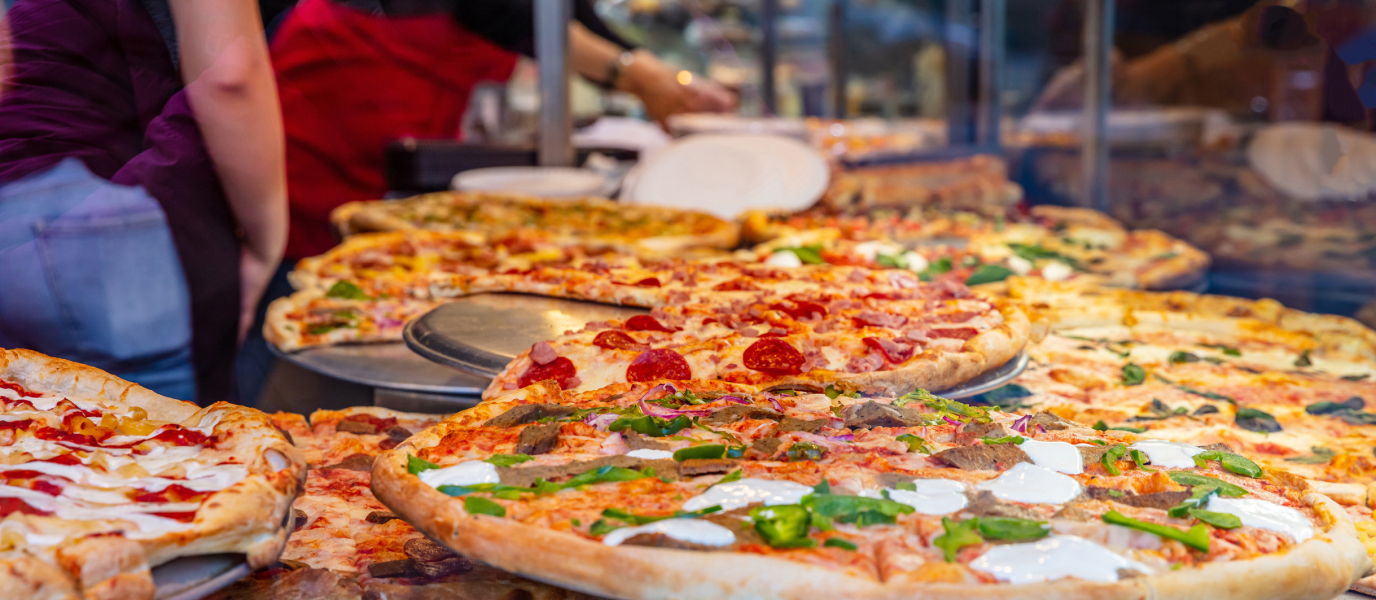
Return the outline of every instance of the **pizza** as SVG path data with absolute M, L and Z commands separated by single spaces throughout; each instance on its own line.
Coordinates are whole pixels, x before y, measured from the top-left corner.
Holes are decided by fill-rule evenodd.
M 485 392 L 489 396 L 546 378 L 570 389 L 591 390 L 611 383 L 655 378 L 718 379 L 765 385 L 839 385 L 846 389 L 899 390 L 921 385 L 943 389 L 997 367 L 1016 355 L 1028 337 L 1027 319 L 1015 308 L 975 297 L 965 287 L 948 282 L 924 283 L 910 273 L 824 265 L 784 269 L 731 261 L 646 261 L 624 256 L 550 256 L 546 263 L 502 258 L 485 268 L 465 261 L 444 262 L 404 232 L 384 239 L 352 238 L 337 250 L 299 266 L 292 281 L 308 288 L 270 305 L 265 329 L 268 340 L 288 351 L 324 344 L 399 339 L 406 322 L 447 300 L 474 293 L 499 291 L 520 292 L 656 309 L 621 322 L 593 323 L 525 351 L 500 373 Z M 422 231 L 425 240 L 448 235 Z M 384 241 L 393 250 L 377 252 Z
M 439 192 L 403 199 L 346 203 L 332 211 L 331 221 L 343 236 L 361 232 L 414 230 L 467 231 L 500 238 L 515 234 L 533 234 L 550 243 L 608 250 L 646 258 L 667 258 L 687 253 L 730 249 L 736 245 L 737 233 L 735 224 L 704 213 L 654 206 L 621 204 L 603 198 L 547 199 L 508 194 L 460 192 Z
M 1115 430 L 1098 431 L 1045 412 L 1021 417 L 915 391 L 897 398 L 805 393 L 772 393 L 739 383 L 654 381 L 571 394 L 546 382 L 523 388 L 453 416 L 377 457 L 372 488 L 381 501 L 433 539 L 466 556 L 513 572 L 593 594 L 641 598 L 878 598 L 1333 597 L 1373 568 L 1347 515 L 1339 506 L 1275 464 L 1254 462 L 1221 445 L 1198 447 Z
M 508 600 L 515 598 L 554 600 L 581 598 L 579 594 L 524 579 L 465 558 L 431 542 L 376 500 L 369 488 L 373 458 L 414 434 L 441 421 L 441 416 L 399 412 L 375 407 L 355 407 L 339 411 L 317 411 L 308 418 L 283 412 L 271 415 L 272 422 L 288 435 L 305 456 L 310 468 L 302 495 L 295 500 L 296 527 L 278 562 L 212 596 L 211 600 L 279 600 L 311 598 L 326 600 L 360 600 L 365 597 L 395 600 L 454 597 L 476 600 Z
M 870 160 L 908 155 L 924 150 L 945 145 L 946 122 L 935 119 L 830 119 L 809 118 L 804 121 L 814 146 L 833 158 L 848 161 Z
M 837 174 L 818 205 L 826 211 L 851 214 L 879 209 L 903 209 L 915 206 L 924 206 L 989 215 L 1002 214 L 1019 203 L 1023 197 L 1023 189 L 1007 178 L 1007 162 L 1000 157 L 982 154 L 956 160 L 909 163 L 851 169 Z
M 1221 267 L 1333 271 L 1352 278 L 1370 270 L 1376 243 L 1376 203 L 1343 198 L 1309 200 L 1290 198 L 1269 183 L 1261 173 L 1244 165 L 1241 156 L 1205 154 L 1189 160 L 1174 158 L 1113 158 L 1109 195 L 1112 215 L 1136 226 L 1161 229 L 1209 252 Z M 1033 177 L 1055 197 L 1066 199 L 1078 198 L 1081 175 L 1077 156 L 1050 152 L 1038 155 L 1032 162 Z
M 284 525 L 304 472 L 302 457 L 258 411 L 221 402 L 205 408 L 163 397 L 94 368 L 24 350 L 0 350 L 0 545 L 0 598 L 151 600 L 156 592 L 151 569 L 180 557 L 225 553 L 244 554 L 249 565 L 258 568 L 276 560 L 289 534 Z
M 830 216 L 817 212 L 788 216 L 756 212 L 744 216 L 743 234 L 748 238 L 769 240 L 740 253 L 770 265 L 783 266 L 810 263 L 824 263 L 910 269 L 926 280 L 947 279 L 972 285 L 994 282 L 1013 275 L 1033 276 L 1054 281 L 1072 281 L 1125 288 L 1175 289 L 1201 281 L 1210 264 L 1208 254 L 1158 230 L 1128 230 L 1112 218 L 1091 209 L 1044 206 L 1031 207 L 1026 217 L 987 219 L 968 212 L 942 215 L 940 210 L 916 209 L 902 217 L 896 213 L 848 218 Z
M 1013 277 L 1005 290 L 1009 296 L 1025 303 L 1037 319 L 1036 327 L 1051 331 L 1038 343 L 1029 345 L 1030 367 L 1013 384 L 976 399 L 1014 412 L 1050 411 L 1069 419 L 1195 445 L 1225 443 L 1243 454 L 1282 465 L 1346 507 L 1371 551 L 1376 554 L 1376 523 L 1370 519 L 1376 481 L 1376 418 L 1367 408 L 1368 399 L 1376 398 L 1376 333 L 1348 318 L 1299 312 L 1269 300 L 1256 301 L 1181 292 L 1151 293 L 1087 287 Z M 1364 580 L 1358 589 L 1376 590 L 1376 580 Z
M 1029 334 L 1027 318 L 1016 307 L 975 297 L 964 286 L 922 283 L 908 273 L 876 271 L 859 268 L 800 267 L 789 269 L 756 269 L 749 278 L 735 277 L 677 303 L 656 307 L 650 314 L 590 324 L 523 351 L 496 376 L 483 394 L 487 398 L 549 378 L 568 390 L 587 391 L 618 383 L 659 379 L 728 381 L 768 387 L 787 386 L 818 391 L 833 385 L 841 389 L 888 393 L 924 385 L 942 390 L 1006 363 L 1020 351 Z M 704 270 L 721 265 L 691 265 Z

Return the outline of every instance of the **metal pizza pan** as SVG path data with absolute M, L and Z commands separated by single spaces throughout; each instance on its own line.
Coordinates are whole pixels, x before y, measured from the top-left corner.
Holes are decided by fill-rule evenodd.
M 214 554 L 182 557 L 150 569 L 156 589 L 153 600 L 199 600 L 229 586 L 251 573 L 245 555 L 232 553 Z M 295 511 L 288 510 L 284 527 L 289 531 L 294 528 Z
M 339 345 L 311 348 L 296 352 L 286 352 L 269 343 L 270 350 L 278 358 L 310 371 L 348 382 L 384 389 L 447 395 L 478 395 L 487 387 L 491 377 L 455 370 L 422 357 L 400 342 Z
M 628 318 L 649 311 L 642 308 L 610 305 L 581 301 L 520 294 L 492 293 L 463 297 L 439 307 L 408 324 L 404 331 L 405 344 L 418 354 L 435 362 L 489 380 L 494 377 L 519 354 L 538 342 L 553 339 L 567 331 L 581 329 L 589 322 Z
M 1009 383 L 1025 371 L 1029 363 L 1029 357 L 1025 350 L 999 367 L 984 373 L 955 387 L 944 390 L 932 392 L 943 397 L 954 399 L 964 399 L 988 392 L 1003 386 Z

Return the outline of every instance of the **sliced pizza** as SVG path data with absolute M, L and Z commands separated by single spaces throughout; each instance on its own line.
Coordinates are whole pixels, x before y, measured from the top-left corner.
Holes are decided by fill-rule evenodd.
M 258 411 L 225 403 L 204 407 L 167 398 L 93 368 L 24 350 L 0 350 L 0 567 L 0 598 L 153 599 L 156 591 L 150 569 L 180 557 L 226 553 L 244 554 L 249 565 L 258 568 L 276 560 L 286 541 L 288 511 L 305 471 L 301 456 Z

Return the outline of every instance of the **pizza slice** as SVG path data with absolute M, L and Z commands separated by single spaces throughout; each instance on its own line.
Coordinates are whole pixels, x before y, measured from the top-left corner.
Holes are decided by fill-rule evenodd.
M 303 494 L 295 501 L 296 527 L 279 562 L 210 597 L 214 600 L 281 600 L 319 597 L 331 600 L 391 599 L 402 600 L 456 597 L 476 600 L 549 599 L 580 598 L 579 594 L 526 580 L 459 556 L 429 540 L 375 499 L 370 489 L 370 469 L 376 456 L 442 419 L 438 416 L 400 412 L 374 407 L 355 407 L 339 411 L 317 411 L 308 418 L 283 412 L 271 416 L 274 425 L 289 435 L 311 464 Z
M 0 597 L 152 599 L 156 592 L 150 569 L 181 557 L 225 553 L 244 554 L 249 565 L 258 568 L 276 560 L 285 543 L 287 513 L 305 471 L 301 456 L 258 411 L 225 403 L 205 407 L 166 398 L 94 368 L 24 350 L 0 350 L 0 566 Z

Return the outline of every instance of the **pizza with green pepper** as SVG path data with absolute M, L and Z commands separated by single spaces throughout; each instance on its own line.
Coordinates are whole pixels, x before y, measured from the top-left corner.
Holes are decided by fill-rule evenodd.
M 379 499 L 426 534 L 464 555 L 522 575 L 594 594 L 636 598 L 974 597 L 1324 597 L 1336 595 L 1372 567 L 1345 512 L 1298 477 L 1234 453 L 1226 446 L 1198 447 L 1112 430 L 1096 430 L 1047 413 L 1016 416 L 916 391 L 899 397 L 864 397 L 830 388 L 824 393 L 775 393 L 733 383 L 652 381 L 573 393 L 544 381 L 504 395 L 446 419 L 380 456 L 374 465 L 372 488 Z

